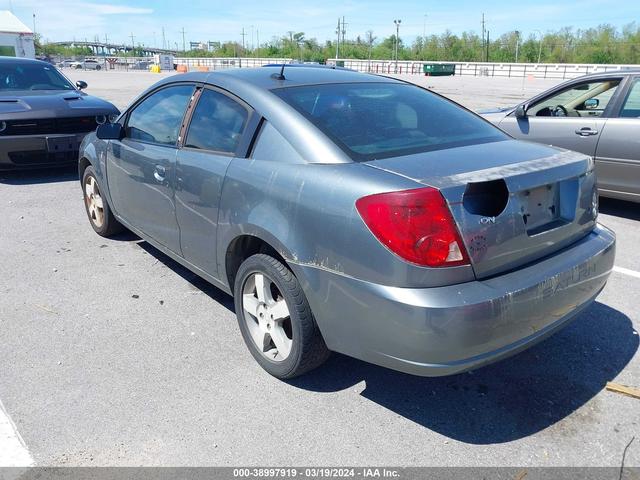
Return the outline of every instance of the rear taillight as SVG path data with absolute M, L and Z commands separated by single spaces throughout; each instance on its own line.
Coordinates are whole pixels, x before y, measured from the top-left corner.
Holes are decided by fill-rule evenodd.
M 469 259 L 465 248 L 445 200 L 437 189 L 428 187 L 417 189 L 376 194 L 361 198 L 356 201 L 356 208 L 366 224 L 379 241 L 396 254 L 408 261 L 422 266 L 439 267 L 469 264 Z

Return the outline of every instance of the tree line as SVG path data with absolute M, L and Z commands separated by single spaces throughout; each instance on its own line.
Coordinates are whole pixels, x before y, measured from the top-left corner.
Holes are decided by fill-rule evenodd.
M 640 28 L 634 22 L 619 29 L 607 24 L 587 29 L 563 28 L 557 31 L 543 33 L 538 31 L 525 37 L 517 31 L 508 32 L 496 38 L 485 38 L 474 32 L 464 32 L 458 35 L 448 31 L 438 35 L 419 36 L 410 44 L 404 42 L 401 34 L 398 40 L 398 59 L 410 61 L 448 61 L 463 62 L 470 61 L 546 63 L 631 64 L 640 64 Z M 291 31 L 280 37 L 275 37 L 253 49 L 234 41 L 222 42 L 211 42 L 208 50 L 189 50 L 182 54 L 189 57 L 254 57 L 289 58 L 311 62 L 322 62 L 336 57 L 336 48 L 340 58 L 385 60 L 395 59 L 396 35 L 378 38 L 373 31 L 368 31 L 365 35 L 343 41 L 328 40 L 323 43 L 314 38 L 308 38 L 304 32 Z M 37 54 L 44 55 L 78 56 L 91 54 L 89 49 L 63 47 L 43 44 L 36 42 Z M 128 56 L 140 56 L 141 50 L 128 53 Z

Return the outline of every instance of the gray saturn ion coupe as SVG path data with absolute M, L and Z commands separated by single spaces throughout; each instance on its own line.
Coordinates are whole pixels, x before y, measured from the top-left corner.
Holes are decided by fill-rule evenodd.
M 259 365 L 278 378 L 291 378 L 322 364 L 331 350 L 411 374 L 437 376 L 468 370 L 518 352 L 560 329 L 592 302 L 604 286 L 614 264 L 615 234 L 597 223 L 598 206 L 593 160 L 587 155 L 512 139 L 488 122 L 443 97 L 402 81 L 348 71 L 316 67 L 270 67 L 177 75 L 161 81 L 140 96 L 115 123 L 102 125 L 82 142 L 79 169 L 90 224 L 99 235 L 108 236 L 125 227 L 227 293 L 233 293 L 241 334 Z
M 22 58 L 0 57 L 0 170 L 62 166 L 75 164 L 78 160 L 78 152 L 81 141 L 88 132 L 95 130 L 98 124 L 106 122 L 109 116 L 117 116 L 119 112 L 114 105 L 102 99 L 88 95 L 80 91 L 88 86 L 84 81 L 78 81 L 75 86 L 52 65 L 46 62 Z

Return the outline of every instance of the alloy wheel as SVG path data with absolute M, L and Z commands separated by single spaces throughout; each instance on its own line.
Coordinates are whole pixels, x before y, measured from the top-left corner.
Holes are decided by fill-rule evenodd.
M 292 330 L 289 309 L 285 300 L 275 283 L 263 273 L 257 272 L 250 275 L 245 282 L 243 289 L 242 302 L 244 313 L 244 319 L 251 337 L 254 343 L 263 356 L 272 361 L 281 362 L 289 356 L 292 346 Z

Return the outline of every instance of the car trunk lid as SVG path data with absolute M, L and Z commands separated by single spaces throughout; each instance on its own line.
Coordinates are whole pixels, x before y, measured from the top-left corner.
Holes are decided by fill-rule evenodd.
M 597 210 L 597 201 L 592 159 L 582 154 L 526 142 L 508 140 L 367 162 L 369 166 L 397 174 L 421 184 L 439 189 L 445 198 L 465 244 L 477 278 L 484 278 L 513 269 L 564 248 L 585 235 L 594 227 Z

